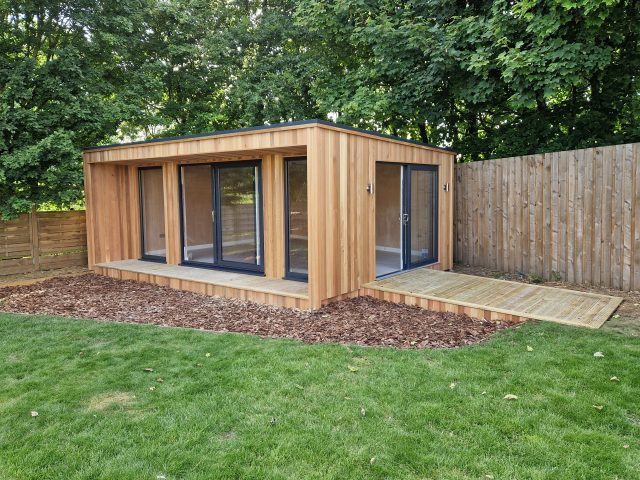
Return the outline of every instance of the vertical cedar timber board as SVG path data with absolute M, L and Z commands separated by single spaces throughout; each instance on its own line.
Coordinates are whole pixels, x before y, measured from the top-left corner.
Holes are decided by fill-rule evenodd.
M 457 165 L 455 179 L 459 195 L 456 201 L 455 233 L 456 262 L 503 271 L 540 275 L 546 279 L 560 278 L 568 282 L 627 290 L 640 290 L 640 143 L 629 144 L 499 159 Z
M 137 179 L 137 171 L 127 166 L 100 164 L 85 164 L 86 212 L 87 232 L 88 264 L 90 269 L 97 263 L 134 258 L 138 258 L 140 254 Z
M 86 161 L 86 157 L 84 157 L 83 162 L 84 181 L 86 225 L 88 250 L 87 252 L 88 258 L 88 268 L 93 269 L 96 262 L 96 247 L 94 230 L 95 232 L 95 223 L 93 219 L 93 212 L 96 207 L 94 198 L 92 177 L 94 167 Z
M 439 268 L 451 269 L 453 253 L 453 168 L 454 154 L 426 149 L 418 147 L 320 127 L 310 134 L 308 153 L 309 212 L 310 303 L 312 308 L 317 308 L 328 301 L 351 295 L 364 284 L 375 279 L 375 196 L 367 192 L 367 184 L 373 184 L 375 193 L 375 166 L 377 161 L 417 164 L 439 165 L 439 240 Z M 449 183 L 450 192 L 444 192 L 444 183 Z
M 325 291 L 324 286 L 325 270 L 323 265 L 326 260 L 320 258 L 324 237 L 324 218 L 319 212 L 323 212 L 325 176 L 323 170 L 323 165 L 325 154 L 319 138 L 319 129 L 310 129 L 307 133 L 307 169 L 308 201 L 308 253 L 309 307 L 313 309 L 319 308 Z
M 264 254 L 265 277 L 270 278 L 283 278 L 285 271 L 285 261 L 284 198 L 284 159 L 282 155 L 265 155 L 262 159 L 263 195 Z
M 133 240 L 128 240 L 132 243 L 130 245 L 132 258 L 138 259 L 142 256 L 140 210 L 140 197 L 138 175 L 138 168 L 134 166 L 128 166 L 128 173 L 129 187 L 127 191 L 127 196 L 126 201 L 130 212 L 129 234 Z
M 172 162 L 164 162 L 162 166 L 163 174 L 164 196 L 165 233 L 166 255 L 166 260 L 168 264 L 177 265 L 181 263 L 182 256 L 181 252 L 180 223 L 181 223 L 180 214 L 179 183 L 178 167 L 176 163 Z

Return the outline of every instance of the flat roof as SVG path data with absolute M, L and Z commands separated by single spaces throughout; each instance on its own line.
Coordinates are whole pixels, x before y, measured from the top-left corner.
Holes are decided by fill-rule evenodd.
M 208 137 L 238 133 L 242 133 L 261 130 L 275 129 L 296 126 L 313 125 L 315 124 L 360 133 L 393 140 L 415 145 L 442 150 L 456 154 L 457 152 L 447 147 L 438 146 L 418 141 L 358 128 L 325 120 L 315 119 L 304 120 L 257 126 L 234 129 L 220 130 L 212 132 L 197 134 L 190 134 L 178 136 L 164 137 L 146 140 L 122 143 L 117 143 L 86 147 L 82 150 L 88 151 L 111 148 L 154 143 Z

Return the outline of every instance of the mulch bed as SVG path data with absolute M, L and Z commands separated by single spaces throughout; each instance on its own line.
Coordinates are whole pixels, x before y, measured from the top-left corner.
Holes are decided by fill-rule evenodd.
M 333 303 L 317 311 L 305 311 L 266 306 L 242 300 L 213 297 L 132 281 L 123 281 L 92 274 L 50 279 L 36 284 L 0 288 L 0 310 L 17 313 L 58 315 L 62 316 L 192 328 L 212 331 L 248 333 L 268 337 L 280 337 L 300 340 L 308 343 L 325 342 L 406 348 L 444 347 L 449 348 L 476 343 L 513 324 L 508 323 L 473 319 L 465 315 L 433 312 L 418 307 L 397 304 L 366 297 L 362 297 Z

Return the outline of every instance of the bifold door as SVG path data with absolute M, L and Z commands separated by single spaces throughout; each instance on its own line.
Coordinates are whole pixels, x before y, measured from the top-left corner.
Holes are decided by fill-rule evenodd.
M 436 262 L 438 258 L 437 246 L 438 238 L 438 166 L 408 165 L 378 162 L 376 168 L 376 277 Z
M 263 272 L 262 244 L 262 210 L 260 168 L 260 162 L 240 162 L 209 165 L 189 165 L 181 166 L 182 248 L 184 264 L 227 268 L 259 272 Z

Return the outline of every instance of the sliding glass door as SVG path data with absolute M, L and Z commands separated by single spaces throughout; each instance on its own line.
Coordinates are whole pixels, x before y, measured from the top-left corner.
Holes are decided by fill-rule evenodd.
M 262 245 L 262 206 L 260 186 L 260 162 L 242 162 L 210 165 L 187 165 L 181 167 L 182 211 L 182 227 L 183 263 L 202 266 L 221 267 L 259 272 L 263 271 Z
M 376 273 L 378 277 L 432 263 L 438 261 L 438 171 L 436 166 L 408 165 L 378 162 L 376 166 Z
M 183 262 L 210 265 L 215 263 L 215 240 L 213 224 L 213 193 L 212 170 L 210 165 L 194 165 L 192 166 L 182 166 L 181 171 L 182 206 L 183 228 L 182 232 L 183 244 Z
M 161 167 L 139 168 L 139 187 L 140 201 L 142 258 L 147 260 L 166 261 L 165 227 L 163 173 Z
M 308 211 L 307 188 L 307 158 L 293 158 L 285 160 L 285 218 L 286 240 L 286 277 L 303 280 L 308 280 Z
M 216 177 L 217 206 L 215 222 L 218 229 L 219 244 L 218 263 L 223 266 L 258 269 L 262 265 L 261 250 L 261 243 L 262 229 L 260 224 L 261 218 L 261 208 L 259 198 L 259 166 L 255 164 L 229 167 L 217 167 L 213 169 Z
M 406 166 L 405 189 L 405 268 L 411 268 L 437 262 L 438 222 L 438 192 L 437 167 L 433 166 L 413 165 Z
M 403 211 L 402 179 L 403 175 L 403 165 L 377 162 L 376 167 L 376 190 L 375 197 L 376 219 L 376 276 L 381 276 L 400 271 L 403 267 L 403 252 L 402 248 L 403 240 L 403 230 L 401 226 Z

